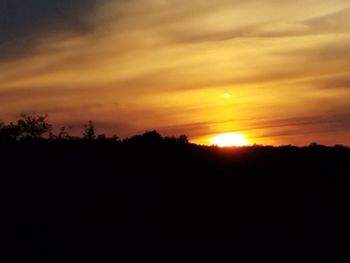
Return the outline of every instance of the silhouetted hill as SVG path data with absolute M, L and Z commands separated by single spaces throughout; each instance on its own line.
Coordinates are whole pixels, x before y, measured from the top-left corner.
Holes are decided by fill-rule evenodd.
M 4 231 L 8 246 L 29 255 L 61 255 L 67 253 L 100 249 L 106 250 L 131 246 L 137 243 L 145 246 L 159 242 L 208 241 L 218 240 L 232 242 L 236 244 L 275 244 L 279 243 L 313 245 L 350 245 L 350 176 L 350 149 L 342 146 L 327 147 L 314 144 L 308 147 L 263 147 L 259 146 L 225 149 L 188 144 L 186 137 L 176 138 L 162 138 L 157 132 L 149 132 L 142 136 L 137 136 L 124 141 L 108 138 L 93 138 L 47 139 L 35 138 L 16 140 L 5 140 L 0 143 L 2 190 L 4 194 L 3 214 L 5 218 Z

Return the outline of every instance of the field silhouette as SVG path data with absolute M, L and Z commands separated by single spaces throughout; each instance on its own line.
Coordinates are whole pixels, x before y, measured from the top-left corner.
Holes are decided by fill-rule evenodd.
M 0 152 L 4 201 L 3 214 L 5 218 L 4 233 L 8 245 L 25 254 L 52 255 L 100 246 L 104 248 L 137 243 L 146 245 L 152 242 L 201 241 L 229 241 L 235 243 L 285 243 L 346 245 L 350 244 L 350 215 L 349 211 L 350 197 L 350 148 L 343 146 L 328 147 L 316 144 L 305 147 L 283 146 L 279 147 L 261 146 L 222 149 L 217 147 L 200 146 L 189 143 L 186 136 L 162 138 L 155 130 L 123 140 L 95 134 L 93 123 L 89 122 L 82 137 L 70 136 L 65 127 L 56 135 L 51 133 L 51 125 L 47 123 L 45 116 L 22 116 L 18 123 L 0 125 Z

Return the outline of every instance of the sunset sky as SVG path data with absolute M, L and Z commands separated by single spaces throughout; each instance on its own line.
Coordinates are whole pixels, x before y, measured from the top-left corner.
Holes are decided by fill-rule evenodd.
M 50 122 L 58 128 L 63 125 L 74 126 L 77 132 L 86 121 L 93 120 L 99 132 L 123 137 L 150 130 L 156 129 L 163 135 L 187 134 L 192 142 L 207 144 L 213 135 L 229 132 L 238 132 L 246 135 L 252 143 L 277 145 L 284 144 L 304 145 L 313 142 L 325 144 L 350 144 L 350 0 L 344 0 L 151 0 L 0 0 L 0 119 L 6 122 L 16 120 L 20 113 L 48 113 Z

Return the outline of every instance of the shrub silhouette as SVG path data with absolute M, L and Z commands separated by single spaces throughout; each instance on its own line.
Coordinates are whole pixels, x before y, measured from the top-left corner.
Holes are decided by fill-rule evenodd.
M 20 127 L 17 125 L 11 122 L 11 123 L 7 125 L 3 124 L 0 127 L 0 138 L 3 140 L 16 140 L 20 138 L 21 132 Z

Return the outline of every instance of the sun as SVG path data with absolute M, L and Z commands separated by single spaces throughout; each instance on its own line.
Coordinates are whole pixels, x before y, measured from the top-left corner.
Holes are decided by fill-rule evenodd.
M 250 142 L 249 141 L 243 134 L 239 133 L 223 133 L 225 134 L 220 134 L 212 138 L 211 141 L 212 144 L 221 147 L 235 147 L 246 146 L 250 145 Z

